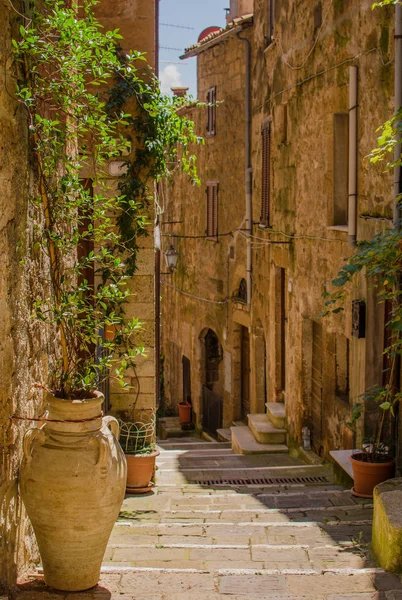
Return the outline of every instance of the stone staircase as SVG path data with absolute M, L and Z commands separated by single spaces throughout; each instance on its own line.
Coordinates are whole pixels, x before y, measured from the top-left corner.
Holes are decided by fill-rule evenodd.
M 265 414 L 248 414 L 248 425 L 236 422 L 230 429 L 231 433 L 232 449 L 235 454 L 251 454 L 288 453 L 288 447 L 286 444 L 287 432 L 285 422 L 286 422 L 285 407 L 284 403 L 266 403 L 267 411 Z
M 157 484 L 152 494 L 126 497 L 104 558 L 100 585 L 80 594 L 59 593 L 46 588 L 38 576 L 17 589 L 12 600 L 299 600 L 402 600 L 402 585 L 400 578 L 376 567 L 368 552 L 371 535 L 372 503 L 351 496 L 350 490 L 333 484 L 331 468 L 320 465 L 306 465 L 299 459 L 286 454 L 270 454 L 250 456 L 233 454 L 228 444 L 223 444 L 170 439 L 160 443 L 161 453 L 158 458 Z

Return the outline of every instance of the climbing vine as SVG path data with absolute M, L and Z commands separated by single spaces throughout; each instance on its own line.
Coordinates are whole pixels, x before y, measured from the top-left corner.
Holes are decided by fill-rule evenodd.
M 61 351 L 51 375 L 50 388 L 61 398 L 79 397 L 95 389 L 108 370 L 125 386 L 124 373 L 143 349 L 135 343 L 141 324 L 137 318 L 126 319 L 124 308 L 130 296 L 128 278 L 136 271 L 137 238 L 147 233 L 147 208 L 153 197 L 155 182 L 172 175 L 173 169 L 182 168 L 195 183 L 197 176 L 194 157 L 190 154 L 190 145 L 199 141 L 194 132 L 192 122 L 177 113 L 183 100 L 162 95 L 143 54 L 134 50 L 124 54 L 119 45 L 122 38 L 118 31 L 104 31 L 93 12 L 98 0 L 81 0 L 78 6 L 69 7 L 63 0 L 45 0 L 33 5 L 32 14 L 20 28 L 20 38 L 13 41 L 14 56 L 21 68 L 16 95 L 25 108 L 29 127 L 29 140 L 37 183 L 35 192 L 30 199 L 35 209 L 34 226 L 36 248 L 41 248 L 48 258 L 51 292 L 47 297 L 36 297 L 33 302 L 33 318 L 55 326 L 59 333 Z M 121 175 L 116 181 L 108 174 L 111 160 L 124 162 Z

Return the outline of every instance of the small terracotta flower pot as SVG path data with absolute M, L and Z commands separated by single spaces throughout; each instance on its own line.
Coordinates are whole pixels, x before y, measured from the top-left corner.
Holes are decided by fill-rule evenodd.
M 186 402 L 182 402 L 178 404 L 179 410 L 179 419 L 181 424 L 190 423 L 191 421 L 191 404 L 190 404 Z
M 352 489 L 352 494 L 359 497 L 372 498 L 374 487 L 383 482 L 394 477 L 395 465 L 394 459 L 384 462 L 373 463 L 361 459 L 365 456 L 365 453 L 357 453 L 349 457 L 352 464 L 354 479 L 354 486 Z
M 126 454 L 127 466 L 127 482 L 126 491 L 131 494 L 140 493 L 145 493 L 151 490 L 152 486 L 151 481 L 155 466 L 156 457 L 161 453 L 157 450 L 148 454 Z

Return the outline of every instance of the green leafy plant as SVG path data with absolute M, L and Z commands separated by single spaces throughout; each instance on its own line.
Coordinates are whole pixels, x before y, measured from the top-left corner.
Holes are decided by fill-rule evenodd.
M 33 5 L 32 15 L 20 29 L 20 39 L 12 41 L 15 59 L 19 64 L 20 75 L 16 94 L 25 108 L 29 127 L 29 141 L 37 184 L 32 198 L 34 227 L 33 249 L 41 254 L 49 269 L 49 292 L 33 300 L 33 317 L 57 330 L 61 349 L 54 363 L 49 386 L 57 396 L 63 398 L 85 397 L 99 385 L 103 377 L 110 373 L 125 387 L 124 374 L 143 350 L 136 342 L 142 326 L 137 318 L 126 319 L 124 308 L 130 297 L 128 278 L 136 271 L 137 237 L 147 234 L 147 207 L 153 200 L 155 182 L 172 175 L 173 170 L 181 168 L 197 183 L 195 159 L 190 153 L 190 145 L 201 140 L 194 134 L 193 123 L 176 112 L 185 100 L 163 96 L 147 64 L 145 56 L 136 50 L 124 55 L 119 46 L 121 36 L 118 31 L 105 31 L 97 20 L 93 9 L 98 0 L 82 0 L 78 6 L 68 7 L 64 0 L 45 0 Z M 125 161 L 117 184 L 109 175 L 109 164 L 112 159 Z

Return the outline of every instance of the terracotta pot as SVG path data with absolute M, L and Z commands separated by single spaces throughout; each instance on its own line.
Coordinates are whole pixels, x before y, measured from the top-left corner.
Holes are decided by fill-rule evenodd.
M 178 404 L 179 412 L 179 419 L 181 424 L 188 423 L 192 422 L 191 421 L 191 404 L 190 404 L 186 402 L 182 402 Z
M 154 472 L 156 457 L 161 453 L 157 450 L 148 454 L 126 454 L 127 466 L 127 493 L 143 493 L 149 491 L 151 487 L 150 484 L 152 476 Z
M 93 398 L 85 400 L 62 400 L 49 396 L 45 418 L 55 421 L 45 423 L 41 428 L 30 429 L 25 435 L 23 443 L 24 454 L 20 472 L 20 484 L 21 496 L 34 529 L 42 561 L 45 582 L 51 587 L 65 591 L 80 591 L 95 586 L 99 580 L 101 564 L 113 526 L 118 516 L 125 492 L 126 474 L 126 460 L 118 442 L 119 426 L 115 418 L 101 416 L 102 393 L 96 392 Z M 85 422 L 71 422 L 85 419 Z
M 383 482 L 394 477 L 395 463 L 394 459 L 385 462 L 373 463 L 360 460 L 358 459 L 364 455 L 364 453 L 357 453 L 349 457 L 352 464 L 354 479 L 354 486 L 352 490 L 352 494 L 361 497 L 372 498 L 374 487 Z

